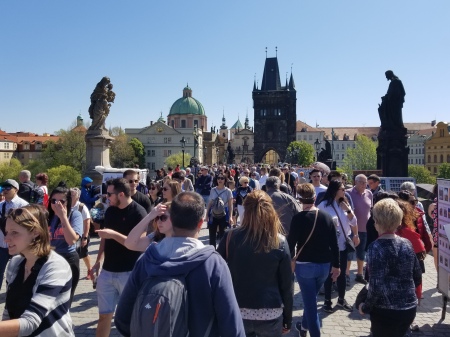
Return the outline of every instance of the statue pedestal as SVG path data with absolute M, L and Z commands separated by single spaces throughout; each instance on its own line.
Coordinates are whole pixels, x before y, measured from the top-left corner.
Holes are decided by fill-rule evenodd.
M 85 175 L 90 177 L 94 181 L 94 185 L 101 185 L 102 181 L 102 175 L 94 169 L 97 166 L 102 166 L 107 168 L 111 168 L 110 161 L 109 152 L 111 144 L 114 140 L 114 138 L 110 136 L 107 131 L 103 130 L 88 130 L 85 136 L 86 146 L 86 168 Z
M 386 129 L 380 128 L 378 136 L 377 159 L 377 168 L 382 171 L 384 177 L 408 177 L 408 160 L 409 148 L 407 145 L 407 129 L 403 127 L 403 128 Z

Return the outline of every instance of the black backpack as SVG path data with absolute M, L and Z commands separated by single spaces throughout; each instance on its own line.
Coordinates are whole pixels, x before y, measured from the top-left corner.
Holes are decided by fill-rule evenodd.
M 220 196 L 225 192 L 226 192 L 226 189 L 219 194 L 215 188 L 214 192 L 215 191 L 217 195 L 217 198 L 214 199 L 213 204 L 211 210 L 212 216 L 215 218 L 223 218 L 226 214 L 225 208 L 225 204 L 223 200 Z
M 43 204 L 44 200 L 44 194 L 43 190 L 39 188 L 40 187 L 31 182 L 26 182 L 21 184 L 19 189 L 18 196 L 23 199 L 32 204 Z

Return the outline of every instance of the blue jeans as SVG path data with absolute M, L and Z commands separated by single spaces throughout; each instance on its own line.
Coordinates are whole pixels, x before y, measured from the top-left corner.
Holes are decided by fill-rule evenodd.
M 283 314 L 279 318 L 272 320 L 251 320 L 243 319 L 243 321 L 246 337 L 282 337 L 282 330 Z
M 330 271 L 330 263 L 306 263 L 302 264 L 296 263 L 295 273 L 300 287 L 304 305 L 304 310 L 302 322 L 302 328 L 309 330 L 309 332 L 311 337 L 320 337 L 320 323 L 317 308 L 317 297 L 319 290 L 322 286 L 327 278 Z
M 9 251 L 8 253 L 8 248 L 0 248 L 0 289 L 1 289 L 4 276 L 4 273 L 6 269 L 7 264 L 10 258 Z

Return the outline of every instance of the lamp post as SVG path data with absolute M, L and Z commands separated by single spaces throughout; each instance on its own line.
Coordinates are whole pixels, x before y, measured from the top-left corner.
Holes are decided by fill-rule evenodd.
M 314 141 L 314 145 L 316 152 L 316 161 L 318 161 L 318 157 L 321 144 L 321 143 L 318 138 L 317 138 L 315 142 Z
M 184 136 L 183 136 L 181 140 L 180 141 L 182 149 L 182 167 L 184 170 L 185 166 L 185 145 L 187 141 L 186 140 Z
M 194 125 L 194 129 L 193 133 L 194 139 L 194 157 L 196 157 L 196 148 L 197 148 L 199 144 L 198 139 L 199 133 L 198 135 L 198 130 L 196 125 Z
M 216 146 L 216 164 L 220 163 L 219 162 L 219 147 Z

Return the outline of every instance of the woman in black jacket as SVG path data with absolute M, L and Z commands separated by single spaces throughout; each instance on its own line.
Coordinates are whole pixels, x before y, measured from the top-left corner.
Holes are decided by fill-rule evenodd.
M 219 244 L 218 251 L 228 262 L 233 282 L 235 293 L 242 315 L 246 334 L 253 336 L 280 336 L 291 329 L 293 298 L 291 290 L 292 284 L 292 275 L 289 248 L 285 238 L 281 233 L 283 231 L 281 223 L 270 198 L 264 191 L 256 190 L 247 195 L 244 201 L 245 211 L 245 217 L 240 227 L 228 232 Z
M 292 220 L 288 237 L 288 242 L 292 256 L 297 256 L 296 260 L 295 273 L 299 284 L 304 305 L 304 310 L 302 322 L 297 322 L 296 327 L 301 336 L 307 336 L 307 331 L 309 331 L 311 337 L 320 337 L 320 324 L 317 309 L 317 294 L 327 278 L 331 269 L 333 282 L 335 281 L 340 273 L 339 254 L 339 250 L 336 229 L 331 216 L 326 212 L 317 209 L 314 204 L 316 198 L 314 185 L 305 183 L 298 186 L 297 191 L 303 206 L 303 211 L 295 215 Z M 297 254 L 295 254 L 295 248 L 297 248 Z

